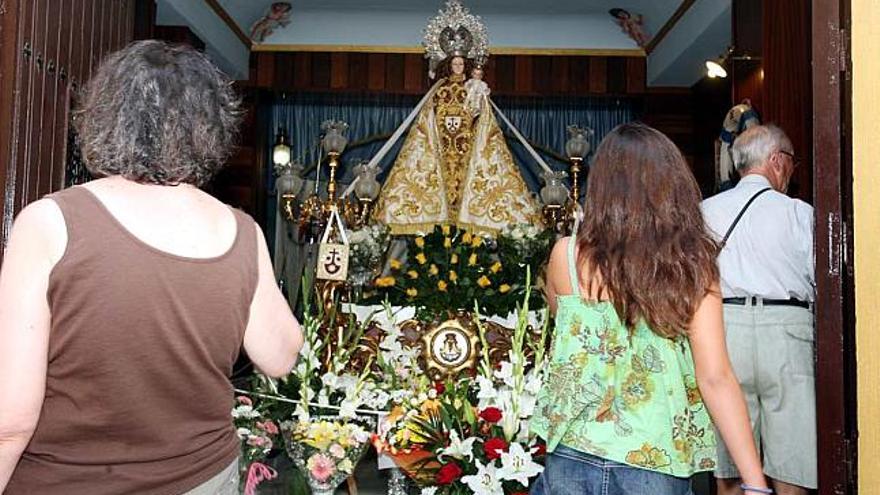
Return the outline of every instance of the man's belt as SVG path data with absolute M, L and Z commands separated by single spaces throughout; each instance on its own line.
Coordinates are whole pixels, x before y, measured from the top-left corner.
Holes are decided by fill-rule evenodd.
M 792 306 L 810 309 L 810 303 L 806 301 L 802 301 L 794 298 L 788 299 L 761 299 L 755 296 L 751 296 L 747 297 L 739 297 L 723 298 L 723 304 L 740 305 L 757 305 L 760 299 L 765 306 Z

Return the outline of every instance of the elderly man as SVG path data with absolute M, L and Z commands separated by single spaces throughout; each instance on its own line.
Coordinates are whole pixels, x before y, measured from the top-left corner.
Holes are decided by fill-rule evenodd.
M 719 262 L 728 352 L 747 401 L 756 442 L 762 448 L 764 470 L 779 494 L 806 494 L 808 488 L 817 488 L 817 472 L 813 350 L 814 334 L 812 303 L 814 296 L 813 212 L 811 205 L 785 195 L 790 178 L 797 164 L 791 142 L 782 130 L 774 125 L 752 127 L 738 137 L 732 147 L 734 165 L 742 178 L 735 188 L 705 200 L 702 205 L 706 223 L 720 244 Z M 720 495 L 739 494 L 739 475 L 723 444 L 719 442 L 717 476 Z

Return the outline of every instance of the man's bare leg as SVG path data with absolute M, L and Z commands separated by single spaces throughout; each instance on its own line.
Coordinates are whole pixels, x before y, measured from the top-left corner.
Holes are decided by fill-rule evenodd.
M 742 492 L 739 487 L 742 481 L 738 478 L 716 478 L 717 495 L 742 495 Z
M 809 491 L 805 488 L 787 483 L 777 480 L 771 479 L 772 484 L 775 491 L 777 495 L 807 495 Z

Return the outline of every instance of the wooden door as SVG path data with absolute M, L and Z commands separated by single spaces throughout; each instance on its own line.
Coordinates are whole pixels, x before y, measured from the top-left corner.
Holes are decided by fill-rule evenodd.
M 815 210 L 817 361 L 816 365 L 819 474 L 819 495 L 846 494 L 855 493 L 856 390 L 855 381 L 852 226 L 852 178 L 850 106 L 851 102 L 849 46 L 849 0 L 812 0 L 812 34 L 814 202 Z
M 135 0 L 0 0 L 0 189 L 3 193 L 4 205 L 0 227 L 0 258 L 14 217 L 26 204 L 64 186 L 71 98 L 106 54 L 122 47 L 132 39 L 135 15 Z

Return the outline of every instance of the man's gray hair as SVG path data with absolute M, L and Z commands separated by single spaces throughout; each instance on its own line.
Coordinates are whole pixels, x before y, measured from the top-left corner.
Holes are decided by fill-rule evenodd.
M 731 150 L 734 165 L 737 171 L 744 171 L 754 167 L 760 166 L 765 163 L 773 152 L 791 146 L 791 141 L 780 128 L 772 124 L 752 126 L 743 132 L 733 143 Z

